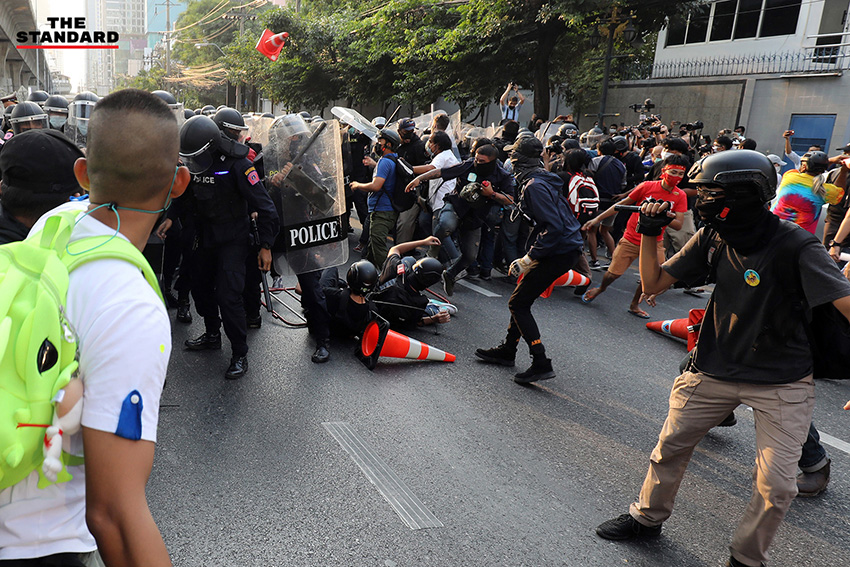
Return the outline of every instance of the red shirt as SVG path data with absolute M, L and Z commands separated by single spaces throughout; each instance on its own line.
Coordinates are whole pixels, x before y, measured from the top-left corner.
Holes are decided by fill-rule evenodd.
M 661 181 L 646 181 L 641 183 L 637 186 L 629 193 L 628 197 L 639 205 L 646 199 L 651 197 L 656 199 L 668 201 L 673 203 L 672 210 L 675 213 L 687 211 L 687 199 L 684 191 L 678 188 L 674 188 L 670 191 L 663 189 Z M 634 244 L 639 246 L 641 241 L 641 235 L 636 232 L 639 213 L 632 213 L 628 221 L 624 236 L 625 239 Z M 661 241 L 663 237 L 663 230 L 657 239 Z

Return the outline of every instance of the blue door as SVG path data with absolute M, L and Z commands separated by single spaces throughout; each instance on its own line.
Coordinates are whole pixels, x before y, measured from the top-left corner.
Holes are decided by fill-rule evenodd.
M 825 152 L 829 152 L 831 138 L 836 118 L 835 114 L 823 115 L 801 114 L 792 114 L 789 129 L 796 133 L 791 138 L 791 145 L 794 152 L 801 156 L 808 151 L 809 147 L 813 145 L 821 146 Z

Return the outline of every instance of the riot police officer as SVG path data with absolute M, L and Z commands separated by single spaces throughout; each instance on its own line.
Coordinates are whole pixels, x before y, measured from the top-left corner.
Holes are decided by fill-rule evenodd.
M 241 378 L 247 372 L 247 322 L 242 296 L 245 280 L 245 259 L 249 251 L 250 212 L 256 212 L 260 240 L 259 265 L 262 270 L 269 271 L 272 259 L 270 250 L 279 229 L 278 214 L 254 167 L 247 158 L 248 147 L 222 135 L 212 118 L 201 115 L 188 119 L 180 130 L 180 156 L 193 175 L 188 191 L 195 217 L 197 234 L 196 267 L 192 285 L 192 292 L 198 313 L 204 318 L 205 332 L 197 338 L 185 341 L 188 350 L 221 349 L 220 326 L 222 322 L 232 348 L 232 359 L 224 377 L 231 379 Z

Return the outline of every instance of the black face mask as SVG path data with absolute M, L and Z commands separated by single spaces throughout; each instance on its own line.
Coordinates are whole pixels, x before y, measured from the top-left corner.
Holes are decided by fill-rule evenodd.
M 495 172 L 497 164 L 495 160 L 488 163 L 476 163 L 474 166 L 474 170 L 479 179 L 484 179 L 490 176 Z
M 758 250 L 765 246 L 774 235 L 779 224 L 779 218 L 766 209 L 763 203 L 754 198 L 743 201 L 728 201 L 726 197 L 712 200 L 698 197 L 695 209 L 706 224 L 713 228 L 725 242 L 738 252 L 742 254 L 748 254 Z

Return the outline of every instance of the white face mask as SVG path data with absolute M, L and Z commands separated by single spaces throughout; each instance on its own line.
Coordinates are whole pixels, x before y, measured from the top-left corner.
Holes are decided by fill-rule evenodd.
M 661 159 L 664 160 L 673 155 L 675 155 L 671 152 L 667 151 L 662 151 L 661 154 Z

